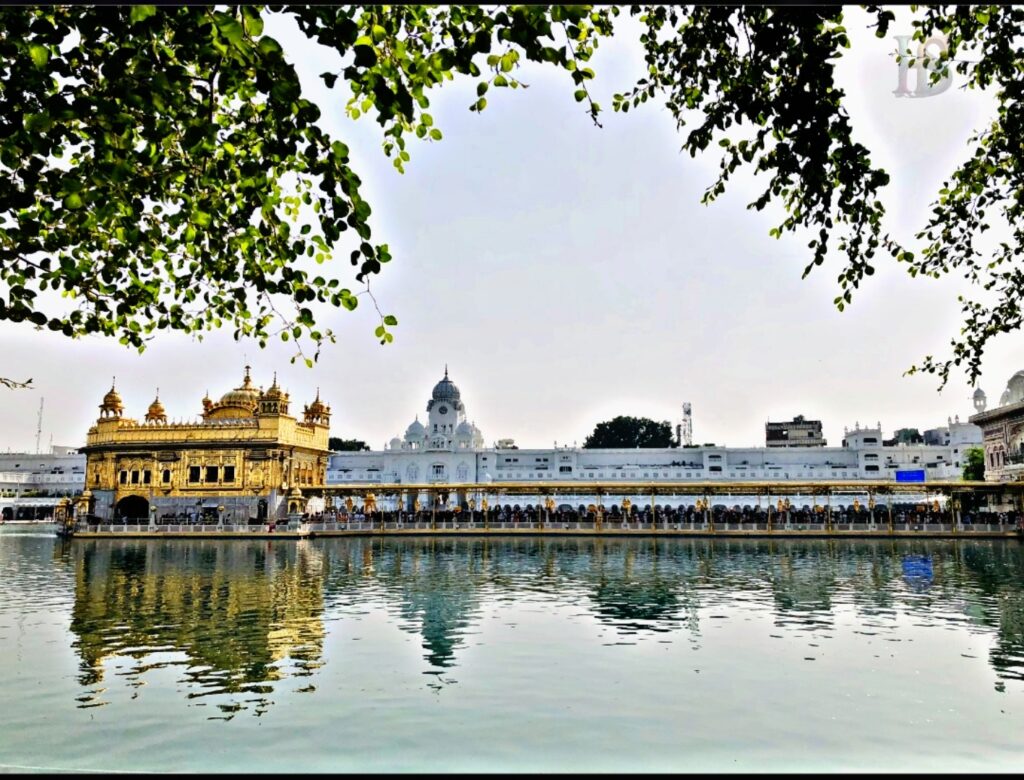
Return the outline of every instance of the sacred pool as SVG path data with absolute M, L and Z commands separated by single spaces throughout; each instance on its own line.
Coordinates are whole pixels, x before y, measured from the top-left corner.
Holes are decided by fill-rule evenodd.
M 1024 548 L 1016 539 L 788 539 L 609 537 L 365 537 L 293 539 L 57 539 L 50 533 L 7 527 L 0 536 L 0 770 L 337 771 L 1006 771 L 1019 769 L 1024 710 Z

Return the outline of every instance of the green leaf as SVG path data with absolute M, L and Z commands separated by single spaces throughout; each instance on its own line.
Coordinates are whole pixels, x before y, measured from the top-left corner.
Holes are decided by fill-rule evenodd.
M 48 47 L 38 44 L 33 44 L 29 46 L 29 51 L 34 64 L 37 68 L 41 69 L 45 67 L 49 59 L 50 54 Z
M 130 14 L 130 20 L 133 25 L 144 20 L 156 14 L 156 7 L 153 5 L 135 5 L 131 7 Z
M 263 55 L 268 55 L 274 53 L 280 53 L 283 51 L 281 46 L 274 38 L 267 36 L 263 36 L 258 42 L 257 47 Z
M 217 13 L 215 16 L 218 31 L 235 47 L 241 46 L 244 38 L 244 30 L 238 20 L 232 16 L 224 13 Z
M 68 209 L 79 209 L 83 207 L 84 203 L 82 197 L 77 193 L 69 193 L 63 200 L 63 206 Z
M 587 91 L 583 89 L 579 89 L 574 92 L 574 97 L 577 102 L 583 101 L 587 96 Z
M 397 318 L 392 315 L 386 315 L 384 318 L 385 325 L 392 326 L 396 326 L 398 323 Z
M 245 24 L 246 29 L 251 37 L 256 38 L 260 36 L 264 28 L 264 23 L 257 8 L 242 5 L 241 9 Z

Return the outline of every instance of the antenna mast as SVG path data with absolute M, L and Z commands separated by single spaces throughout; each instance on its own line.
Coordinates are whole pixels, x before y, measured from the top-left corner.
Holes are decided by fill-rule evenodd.
M 688 446 L 692 445 L 692 411 L 690 402 L 684 402 L 682 405 L 682 419 L 680 427 L 680 433 L 679 437 L 681 446 Z
M 37 421 L 36 450 L 36 454 L 40 454 L 40 444 L 42 425 L 42 419 L 44 402 L 44 398 L 41 398 Z

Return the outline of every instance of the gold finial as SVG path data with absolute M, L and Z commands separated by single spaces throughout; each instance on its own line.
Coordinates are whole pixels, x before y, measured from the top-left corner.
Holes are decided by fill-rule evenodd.
M 250 366 L 245 364 L 245 369 L 244 386 L 248 387 L 251 385 L 250 372 Z

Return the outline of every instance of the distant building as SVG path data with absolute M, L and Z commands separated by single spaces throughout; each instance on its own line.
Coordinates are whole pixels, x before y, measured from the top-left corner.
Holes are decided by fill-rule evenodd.
M 951 427 L 957 443 L 929 446 L 923 444 L 884 446 L 881 427 L 847 430 L 841 447 L 825 447 L 819 422 L 797 418 L 791 423 L 774 423 L 817 435 L 802 437 L 814 443 L 809 446 L 727 447 L 704 445 L 691 447 L 592 449 L 565 446 L 549 448 L 513 448 L 510 440 L 498 439 L 496 447 L 480 447 L 483 438 L 474 427 L 442 415 L 463 411 L 461 393 L 445 374 L 427 402 L 427 425 L 416 420 L 403 438 L 396 437 L 385 450 L 357 452 L 332 452 L 327 474 L 327 485 L 401 484 L 420 487 L 445 484 L 484 485 L 508 483 L 580 482 L 583 489 L 591 482 L 612 483 L 616 481 L 739 481 L 895 480 L 902 471 L 921 472 L 928 481 L 960 479 L 965 448 L 981 443 L 980 428 L 957 422 Z M 410 502 L 417 491 L 411 490 L 406 497 Z
M 797 415 L 793 420 L 784 422 L 767 422 L 765 426 L 766 447 L 826 447 L 826 442 L 822 434 L 822 424 L 820 420 L 806 420 L 803 415 Z
M 63 498 L 71 498 L 81 493 L 84 486 L 85 456 L 72 447 L 54 445 L 49 453 L 0 453 L 0 518 L 4 521 L 42 519 L 52 518 L 56 504 Z

